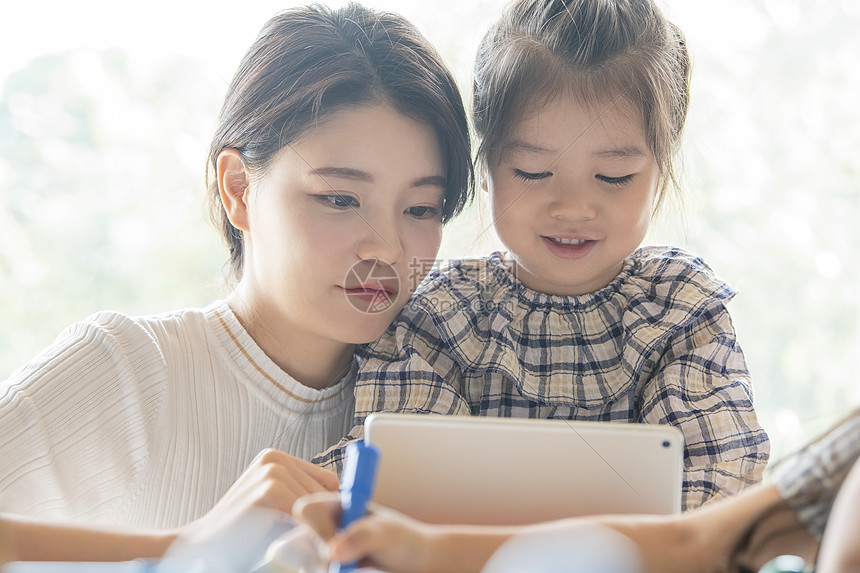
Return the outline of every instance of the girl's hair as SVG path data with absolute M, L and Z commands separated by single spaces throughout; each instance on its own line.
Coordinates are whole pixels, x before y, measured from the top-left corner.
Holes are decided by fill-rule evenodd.
M 659 167 L 658 206 L 670 182 L 678 186 L 673 162 L 679 147 L 689 101 L 690 61 L 682 32 L 664 17 L 652 0 L 515 0 L 485 36 L 479 47 L 474 70 L 473 114 L 475 129 L 481 140 L 477 159 L 487 166 L 495 151 L 502 148 L 518 122 L 528 113 L 538 111 L 553 99 L 562 95 L 575 97 L 585 105 L 608 105 L 623 97 L 640 111 L 644 135 Z
M 437 52 L 412 24 L 399 15 L 374 11 L 352 3 L 343 8 L 334 10 L 318 5 L 287 10 L 269 20 L 243 58 L 228 90 L 209 150 L 207 177 L 210 214 L 229 246 L 231 274 L 234 279 L 241 278 L 244 254 L 242 235 L 230 222 L 221 204 L 215 167 L 218 155 L 226 148 L 237 148 L 248 171 L 254 174 L 263 173 L 274 155 L 285 146 L 295 141 L 325 115 L 349 107 L 377 103 L 387 103 L 399 112 L 432 128 L 440 145 L 445 169 L 446 184 L 441 211 L 442 221 L 447 222 L 472 199 L 474 185 L 468 122 L 460 93 L 453 77 Z

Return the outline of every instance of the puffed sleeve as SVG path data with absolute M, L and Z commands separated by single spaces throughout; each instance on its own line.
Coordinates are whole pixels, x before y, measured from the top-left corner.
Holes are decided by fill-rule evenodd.
M 742 351 L 736 339 L 731 319 L 722 300 L 714 300 L 690 322 L 675 332 L 643 393 L 641 413 L 644 422 L 675 425 L 681 429 L 685 438 L 685 462 L 683 486 L 683 509 L 690 510 L 711 499 L 733 495 L 745 487 L 761 481 L 770 451 L 768 436 L 759 423 L 753 405 L 753 395 L 749 371 Z

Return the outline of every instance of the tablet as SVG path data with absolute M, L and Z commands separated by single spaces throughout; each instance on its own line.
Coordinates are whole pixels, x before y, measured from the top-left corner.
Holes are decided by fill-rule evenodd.
M 632 423 L 380 413 L 373 413 L 365 420 L 365 440 L 381 450 L 374 501 L 429 523 L 472 524 L 525 524 L 582 515 L 631 513 L 680 514 L 684 441 L 680 430 L 671 426 Z

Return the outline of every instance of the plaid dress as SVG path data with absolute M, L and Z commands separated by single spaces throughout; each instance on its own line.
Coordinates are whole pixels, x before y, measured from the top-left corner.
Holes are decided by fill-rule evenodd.
M 517 280 L 499 252 L 485 258 L 463 259 L 430 274 L 381 338 L 365 347 L 355 389 L 356 406 L 355 427 L 343 441 L 314 460 L 340 470 L 345 443 L 362 436 L 362 423 L 369 413 L 381 411 L 670 424 L 679 427 L 686 438 L 683 507 L 689 510 L 716 496 L 728 496 L 761 479 L 769 454 L 769 441 L 753 410 L 751 381 L 747 366 L 725 305 L 736 291 L 718 279 L 703 261 L 675 248 L 645 247 L 633 252 L 614 281 L 596 292 L 575 296 L 558 296 L 532 291 Z

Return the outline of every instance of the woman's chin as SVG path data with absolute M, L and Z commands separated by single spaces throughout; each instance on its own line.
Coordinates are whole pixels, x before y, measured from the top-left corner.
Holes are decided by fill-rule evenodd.
M 382 335 L 391 323 L 396 313 L 385 312 L 376 314 L 363 313 L 356 317 L 345 317 L 338 329 L 338 338 L 343 342 L 349 344 L 366 344 L 374 341 Z

